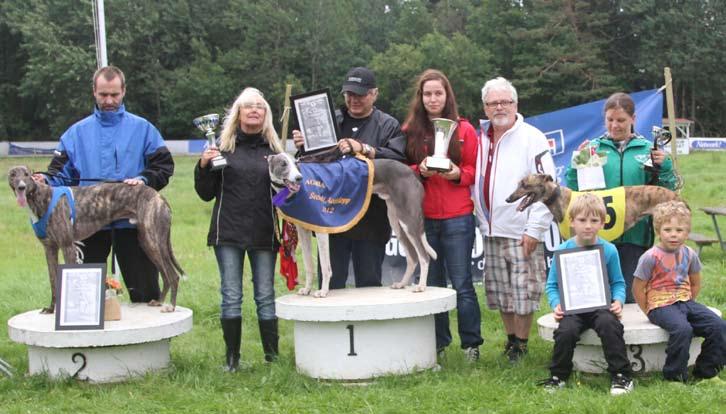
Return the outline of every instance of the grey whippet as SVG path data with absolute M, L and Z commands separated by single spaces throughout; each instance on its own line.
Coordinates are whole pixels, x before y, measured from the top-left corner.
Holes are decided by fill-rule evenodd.
M 534 203 L 540 201 L 545 204 L 552 214 L 556 222 L 561 222 L 568 210 L 572 194 L 572 190 L 567 187 L 558 185 L 550 175 L 544 174 L 533 174 L 525 177 L 518 183 L 518 188 L 505 200 L 510 203 L 522 198 L 517 210 L 522 211 Z M 625 204 L 624 232 L 635 225 L 642 218 L 652 213 L 653 208 L 658 204 L 680 198 L 675 192 L 663 187 L 647 185 L 624 186 Z
M 373 159 L 374 169 L 373 192 L 386 202 L 389 222 L 393 230 L 407 252 L 406 259 L 406 269 L 401 281 L 393 283 L 392 288 L 400 289 L 409 285 L 417 264 L 421 265 L 419 283 L 413 287 L 413 292 L 421 292 L 425 290 L 430 259 L 437 259 L 436 252 L 429 245 L 425 236 L 422 206 L 424 192 L 423 187 L 411 169 L 401 162 L 385 159 Z M 268 157 L 269 171 L 273 189 L 278 190 L 287 187 L 292 195 L 298 191 L 303 178 L 292 155 L 281 153 Z M 304 287 L 298 290 L 298 294 L 307 295 L 311 292 L 313 273 L 311 238 L 312 231 L 296 224 L 302 251 L 306 277 Z M 328 295 L 331 271 L 327 234 L 319 232 L 316 235 L 323 279 L 320 290 L 312 294 L 317 297 L 324 297 Z
M 137 225 L 139 244 L 162 275 L 163 285 L 160 301 L 150 301 L 149 306 L 161 306 L 167 294 L 171 289 L 171 305 L 162 306 L 162 312 L 173 312 L 175 308 L 179 277 L 183 272 L 173 253 L 170 240 L 171 218 L 171 210 L 165 199 L 152 188 L 144 185 L 129 185 L 121 183 L 103 183 L 98 185 L 70 188 L 75 206 L 75 219 L 71 221 L 71 209 L 68 197 L 61 197 L 48 219 L 45 237 L 38 237 L 44 247 L 48 268 L 52 296 L 50 306 L 42 310 L 43 313 L 53 313 L 56 299 L 55 284 L 58 261 L 58 250 L 62 249 L 65 263 L 76 263 L 76 247 L 73 243 L 87 238 L 112 222 L 121 219 L 128 219 Z M 28 208 L 32 220 L 36 221 L 45 214 L 51 204 L 53 187 L 34 181 L 28 168 L 23 165 L 9 169 L 8 180 L 20 206 Z

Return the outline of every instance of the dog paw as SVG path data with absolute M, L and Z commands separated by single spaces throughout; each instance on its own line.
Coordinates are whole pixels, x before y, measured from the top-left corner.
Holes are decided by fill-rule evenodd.
M 401 282 L 396 282 L 389 286 L 393 289 L 401 289 L 405 287 L 405 285 Z
M 161 312 L 164 313 L 173 313 L 175 310 L 175 306 L 168 304 L 166 304 L 161 307 Z
M 297 292 L 298 295 L 301 295 L 306 296 L 310 294 L 310 289 L 308 288 L 300 288 Z
M 416 293 L 424 292 L 427 286 L 415 285 L 412 290 L 415 294 Z
M 313 296 L 317 298 L 324 298 L 327 296 L 328 292 L 328 290 L 322 290 L 322 289 L 315 292 L 314 292 Z
M 156 300 L 151 300 L 150 302 L 149 300 L 148 306 L 157 307 L 162 306 L 162 303 Z

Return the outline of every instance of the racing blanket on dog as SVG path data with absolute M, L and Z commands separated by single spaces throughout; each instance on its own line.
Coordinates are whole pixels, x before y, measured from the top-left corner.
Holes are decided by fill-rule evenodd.
M 31 218 L 31 225 L 37 237 L 41 239 L 46 238 L 47 234 L 47 228 L 50 217 L 61 198 L 61 197 L 65 196 L 68 201 L 70 210 L 70 219 L 73 224 L 75 220 L 75 205 L 73 195 L 70 187 L 63 186 L 61 187 L 53 187 L 52 197 L 49 205 L 43 216 L 35 223 Z
M 303 178 L 300 189 L 277 206 L 283 218 L 304 228 L 312 231 L 324 233 L 340 233 L 352 228 L 363 216 L 367 210 L 372 192 L 374 173 L 373 163 L 366 158 L 345 157 L 331 163 L 299 163 L 298 166 Z
M 602 199 L 606 209 L 606 219 L 603 227 L 598 233 L 599 236 L 608 241 L 614 240 L 623 235 L 625 220 L 625 187 L 615 187 L 615 188 L 604 190 L 590 191 Z M 565 240 L 571 238 L 570 225 L 570 219 L 569 214 L 565 213 L 563 220 L 559 225 L 560 233 Z M 584 192 L 571 191 L 570 204 L 578 197 L 586 193 Z

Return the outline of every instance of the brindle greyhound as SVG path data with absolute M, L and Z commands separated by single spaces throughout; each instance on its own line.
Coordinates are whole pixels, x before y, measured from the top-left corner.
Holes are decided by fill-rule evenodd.
M 544 174 L 528 175 L 520 181 L 517 188 L 506 200 L 509 204 L 523 197 L 517 209 L 522 211 L 532 204 L 539 201 L 543 202 L 554 216 L 554 220 L 558 223 L 562 221 L 569 205 L 572 192 L 569 188 L 556 184 L 550 175 Z M 625 186 L 625 218 L 623 231 L 630 229 L 642 218 L 651 214 L 653 209 L 657 204 L 679 198 L 675 192 L 663 187 L 645 185 Z
M 393 230 L 408 253 L 406 257 L 406 268 L 402 280 L 393 284 L 391 288 L 400 289 L 408 286 L 417 264 L 420 264 L 420 274 L 419 283 L 413 288 L 413 292 L 421 292 L 425 290 L 430 259 L 436 259 L 437 255 L 427 242 L 424 229 L 422 205 L 423 197 L 423 187 L 411 169 L 403 163 L 385 159 L 376 159 L 372 161 L 374 166 L 373 192 L 386 202 L 388 219 Z M 291 195 L 299 190 L 302 176 L 293 157 L 285 153 L 268 156 L 269 170 L 273 189 L 278 190 L 287 187 Z M 299 290 L 297 294 L 306 295 L 310 293 L 313 277 L 311 238 L 311 231 L 296 224 L 299 235 L 299 241 L 302 249 L 306 278 L 304 287 Z M 323 278 L 321 289 L 312 295 L 318 297 L 328 296 L 331 269 L 328 247 L 328 235 L 320 232 L 316 234 Z
M 144 185 L 133 186 L 121 183 L 104 183 L 98 185 L 83 187 L 71 187 L 75 208 L 75 220 L 71 221 L 71 209 L 67 197 L 61 197 L 48 219 L 46 235 L 38 240 L 44 245 L 52 296 L 50 306 L 42 310 L 43 313 L 53 313 L 56 299 L 55 285 L 59 248 L 63 251 L 65 263 L 75 263 L 76 253 L 74 242 L 87 238 L 112 222 L 121 219 L 128 219 L 137 226 L 140 245 L 162 275 L 163 285 L 160 301 L 150 301 L 149 306 L 161 306 L 169 290 L 171 290 L 171 305 L 162 306 L 162 312 L 174 312 L 179 278 L 183 272 L 173 253 L 170 240 L 171 210 L 166 200 L 153 189 Z M 36 220 L 44 215 L 50 206 L 53 190 L 50 186 L 33 181 L 29 168 L 17 165 L 8 171 L 8 180 L 20 206 L 28 208 L 31 219 Z

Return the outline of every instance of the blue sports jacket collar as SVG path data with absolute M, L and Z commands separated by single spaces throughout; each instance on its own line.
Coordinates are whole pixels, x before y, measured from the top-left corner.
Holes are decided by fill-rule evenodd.
M 94 115 L 100 123 L 104 126 L 112 126 L 117 124 L 121 121 L 125 114 L 125 105 L 121 104 L 118 110 L 112 112 L 106 111 L 101 111 L 98 107 L 94 105 Z

